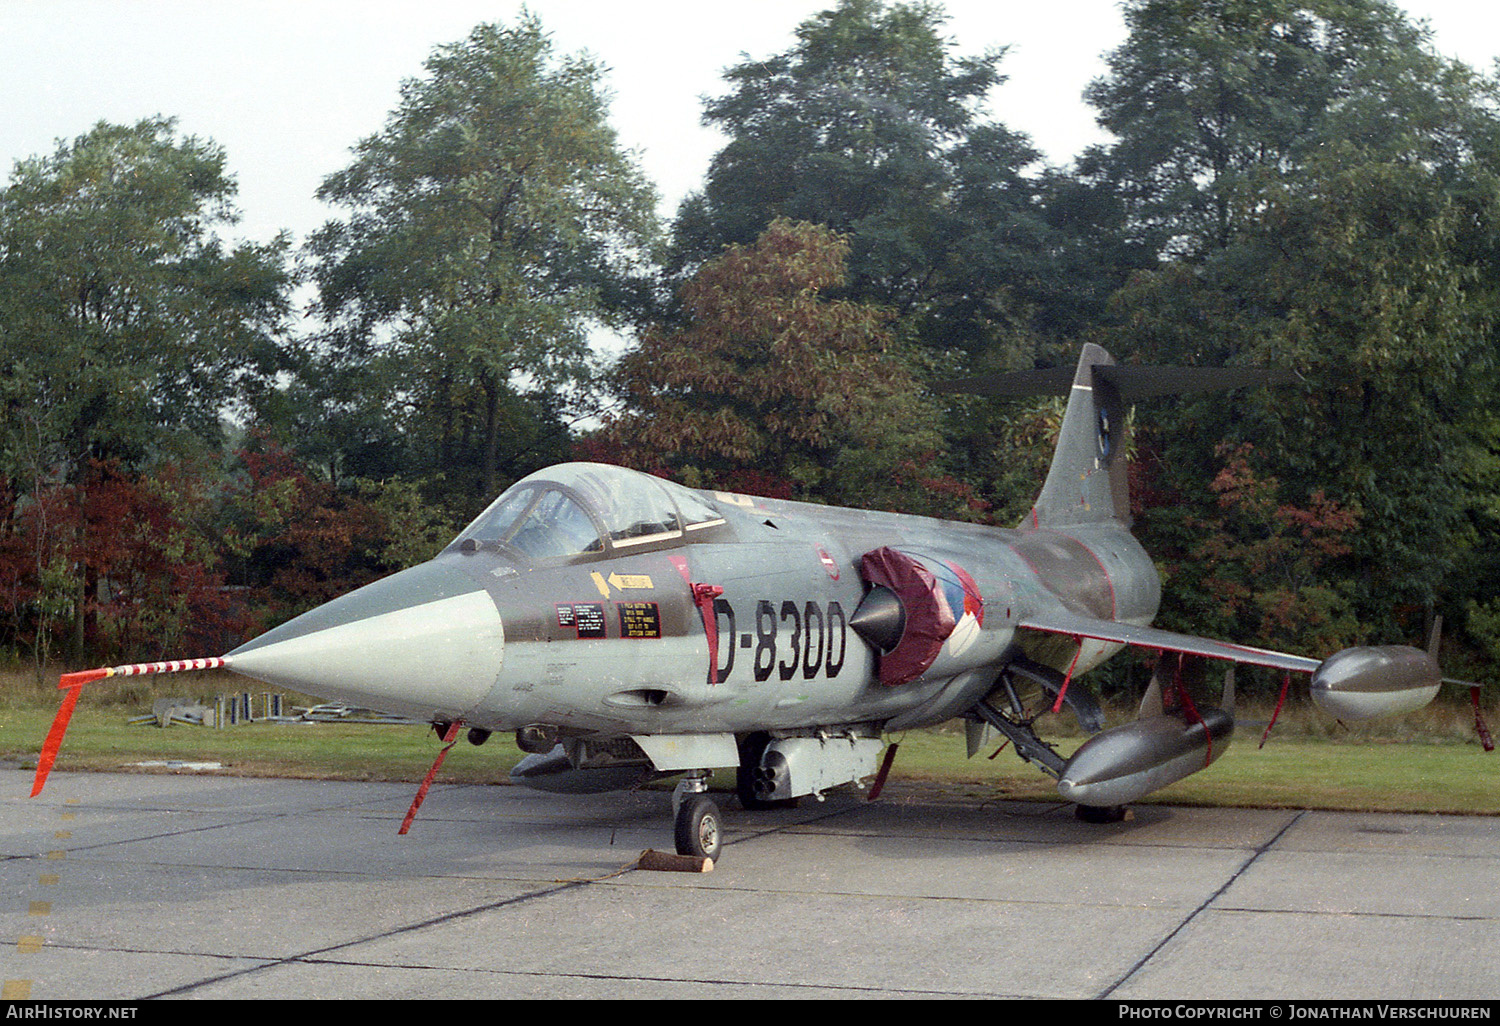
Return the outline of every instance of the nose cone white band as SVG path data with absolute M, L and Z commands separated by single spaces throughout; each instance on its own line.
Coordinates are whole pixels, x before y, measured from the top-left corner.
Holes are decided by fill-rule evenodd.
M 504 629 L 496 607 L 485 591 L 474 591 L 347 622 L 261 645 L 253 642 L 225 658 L 228 666 L 236 672 L 301 692 L 387 712 L 426 718 L 436 713 L 458 715 L 473 707 L 495 684 L 503 661 Z

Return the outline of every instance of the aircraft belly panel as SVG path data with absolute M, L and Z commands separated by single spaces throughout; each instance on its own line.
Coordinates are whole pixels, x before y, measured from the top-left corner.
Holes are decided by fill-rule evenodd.
M 940 724 L 961 715 L 994 689 L 996 673 L 987 668 L 962 673 L 924 689 L 926 696 L 921 704 L 897 714 L 885 724 L 885 729 L 891 731 L 911 729 Z

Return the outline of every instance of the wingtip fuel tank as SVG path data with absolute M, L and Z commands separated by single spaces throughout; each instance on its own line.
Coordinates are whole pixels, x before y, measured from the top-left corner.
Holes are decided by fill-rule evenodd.
M 1334 654 L 1319 665 L 1312 675 L 1310 691 L 1314 703 L 1324 712 L 1341 720 L 1361 720 L 1405 713 L 1424 707 L 1435 697 L 1442 683 L 1442 675 L 1435 658 L 1427 652 L 1407 646 L 1352 647 Z

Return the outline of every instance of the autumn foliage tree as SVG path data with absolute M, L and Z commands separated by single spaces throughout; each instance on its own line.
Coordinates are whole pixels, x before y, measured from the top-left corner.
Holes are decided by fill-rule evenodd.
M 56 483 L 17 500 L 13 493 L 0 494 L 0 620 L 11 643 L 30 651 L 39 673 L 51 655 L 64 655 L 76 660 L 93 653 L 108 653 L 116 661 L 159 658 L 189 650 L 215 652 L 241 639 L 251 624 L 227 587 L 219 540 L 200 519 L 213 504 L 214 478 L 187 464 L 166 464 L 147 474 L 128 474 L 116 464 L 94 461 L 78 483 Z
M 386 575 L 432 557 L 456 531 L 438 509 L 421 499 L 416 482 L 356 480 L 341 487 L 314 473 L 294 451 L 259 438 L 254 445 L 238 453 L 239 475 L 221 501 L 222 544 L 232 553 L 230 578 L 243 592 L 243 602 L 262 630 Z
M 912 507 L 911 496 L 925 496 L 926 503 L 960 507 L 965 499 L 960 486 L 943 495 L 941 474 L 930 469 L 943 444 L 936 429 L 937 413 L 918 385 L 910 360 L 893 331 L 891 311 L 865 303 L 829 299 L 824 293 L 844 284 L 848 242 L 827 228 L 778 218 L 751 246 L 733 246 L 706 264 L 682 289 L 683 324 L 674 330 L 652 329 L 620 362 L 615 379 L 626 410 L 607 424 L 602 440 L 618 448 L 628 462 L 677 477 L 687 483 L 846 504 Z M 921 477 L 929 487 L 912 487 Z
M 1208 487 L 1214 500 L 1210 514 L 1183 516 L 1184 504 L 1163 505 L 1148 511 L 1148 530 L 1159 530 L 1161 521 L 1170 520 L 1180 542 L 1176 548 L 1164 546 L 1163 572 L 1174 602 L 1162 621 L 1192 632 L 1231 637 L 1263 647 L 1316 655 L 1367 642 L 1368 628 L 1358 620 L 1347 564 L 1360 515 L 1317 489 L 1304 503 L 1288 499 L 1278 478 L 1260 473 L 1253 466 L 1254 447 L 1248 444 L 1222 444 L 1216 450 L 1221 468 Z

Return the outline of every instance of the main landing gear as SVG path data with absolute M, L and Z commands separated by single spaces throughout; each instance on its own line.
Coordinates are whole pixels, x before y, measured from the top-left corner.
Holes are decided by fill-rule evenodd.
M 674 791 L 675 824 L 674 831 L 676 850 L 679 855 L 698 857 L 716 860 L 722 850 L 723 836 L 722 818 L 719 808 L 709 796 L 707 790 L 708 771 L 695 771 L 682 779 Z
M 1133 818 L 1129 808 L 1125 805 L 1105 806 L 1080 805 L 1075 806 L 1074 810 L 1075 816 L 1079 821 L 1092 824 L 1105 824 L 1123 822 Z

